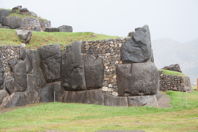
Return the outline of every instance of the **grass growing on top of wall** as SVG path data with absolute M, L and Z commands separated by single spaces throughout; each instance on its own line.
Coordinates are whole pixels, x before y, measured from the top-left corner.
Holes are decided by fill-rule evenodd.
M 137 107 L 112 107 L 96 105 L 80 104 L 52 103 L 38 104 L 12 109 L 0 114 L 0 131 L 13 132 L 18 131 L 22 132 L 26 132 L 31 131 L 31 132 L 53 130 L 67 131 L 84 132 L 94 132 L 98 130 L 144 130 L 147 132 L 182 132 L 186 131 L 191 132 L 196 132 L 198 127 L 197 125 L 198 123 L 198 102 L 197 104 L 198 96 L 198 92 L 196 91 L 189 93 L 178 92 L 172 91 L 168 91 L 167 94 L 171 97 L 172 101 L 172 107 L 168 108 Z
M 160 70 L 163 74 L 167 75 L 178 76 L 187 76 L 185 74 L 178 72 L 169 70 L 162 69 Z
M 44 45 L 51 44 L 60 44 L 63 46 L 71 43 L 75 41 L 86 41 L 99 40 L 112 39 L 119 38 L 116 36 L 112 36 L 100 34 L 98 34 L 90 32 L 33 32 L 32 38 L 30 42 L 31 43 L 26 46 L 29 48 L 36 48 Z M 0 46 L 3 45 L 20 45 L 21 43 L 21 42 L 17 36 L 15 30 L 11 29 L 6 29 L 0 28 Z

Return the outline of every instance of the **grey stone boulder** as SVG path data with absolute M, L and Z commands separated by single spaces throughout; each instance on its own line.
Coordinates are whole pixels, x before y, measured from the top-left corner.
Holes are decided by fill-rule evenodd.
M 125 43 L 121 46 L 121 50 L 120 54 L 121 56 L 121 60 L 125 63 L 138 63 L 145 62 L 152 59 L 153 55 L 152 54 L 151 43 L 149 27 L 147 25 L 140 28 L 136 28 L 134 33 L 133 31 L 129 36 L 130 38 L 127 39 Z
M 28 84 L 27 88 L 30 89 L 38 89 L 44 87 L 46 83 L 46 81 L 40 66 L 41 64 L 40 56 L 38 51 L 36 50 L 27 50 L 26 53 L 26 59 L 24 60 L 29 61 L 28 67 L 26 64 L 26 70 L 28 71 L 27 74 L 27 86 Z M 27 62 L 26 63 L 27 65 Z
M 72 26 L 64 25 L 58 27 L 60 33 L 61 32 L 73 32 L 73 30 Z
M 102 91 L 103 90 L 98 89 L 96 90 L 92 90 L 76 91 L 65 91 L 64 93 L 64 97 L 63 102 L 72 103 L 78 103 L 93 104 L 104 105 L 104 97 Z
M 147 106 L 158 107 L 158 103 L 157 99 L 155 95 L 149 95 L 145 96 L 129 96 L 128 99 L 128 105 L 131 106 Z
M 109 94 L 104 94 L 104 105 L 109 106 L 128 106 L 128 101 L 127 97 L 114 96 Z
M 22 92 L 26 90 L 27 86 L 27 80 L 26 69 L 26 65 L 24 61 L 20 60 L 14 67 L 14 91 L 17 92 Z
M 135 96 L 142 95 L 152 95 L 156 94 L 159 89 L 159 74 L 157 69 L 153 62 L 147 62 L 146 63 L 142 63 L 124 64 L 118 64 L 116 67 L 117 82 L 118 88 L 118 93 L 120 96 L 127 95 L 131 95 Z
M 30 42 L 32 36 L 32 32 L 28 30 L 16 30 L 16 33 L 20 40 L 24 43 L 26 43 L 26 44 Z
M 71 90 L 69 91 L 78 90 L 85 90 L 86 88 L 85 76 L 84 71 L 84 66 L 83 57 L 81 53 L 81 42 L 75 42 L 68 46 L 67 46 L 62 56 L 61 76 L 62 80 L 62 86 L 63 86 L 65 90 Z
M 9 96 L 9 95 L 6 90 L 0 90 L 0 106 L 2 102 L 5 97 Z
M 40 100 L 40 102 L 49 102 L 60 101 L 62 102 L 63 101 L 63 97 L 64 93 L 63 95 L 64 92 L 61 88 L 61 83 L 59 82 L 52 82 L 54 83 L 50 83 L 48 84 L 44 87 L 39 90 Z
M 104 68 L 103 59 L 99 57 L 96 58 L 95 56 L 91 55 L 85 55 L 84 58 L 84 65 L 85 73 L 86 85 L 87 89 L 94 89 L 101 88 L 103 86 L 104 74 Z
M 179 64 L 171 64 L 173 65 L 166 66 L 163 68 L 162 69 L 174 71 L 178 72 L 182 72 L 180 67 Z
M 8 15 L 12 12 L 10 10 L 2 9 L 0 9 L 0 23 L 2 23 L 5 17 L 10 16 Z
M 101 89 L 98 89 L 94 90 L 87 90 L 86 93 L 87 100 L 86 101 L 87 104 L 93 104 L 104 105 L 104 95 Z
M 46 86 L 39 90 L 41 91 L 39 92 L 40 98 L 40 102 L 53 102 L 54 100 L 54 89 L 52 85 L 51 84 L 47 84 Z
M 50 82 L 60 79 L 60 75 L 61 59 L 61 54 L 60 45 L 48 45 L 44 46 L 38 49 L 41 59 L 41 68 L 43 71 L 45 77 L 48 82 Z
M 15 82 L 13 77 L 8 77 L 10 78 L 6 78 L 4 84 L 5 89 L 9 92 L 10 95 L 12 93 L 15 92 Z
M 47 32 L 59 32 L 60 31 L 59 28 L 51 27 L 47 27 L 47 29 L 46 27 L 44 31 Z
M 20 28 L 21 27 L 22 19 L 22 18 L 15 16 L 8 16 L 4 18 L 2 24 L 4 25 L 2 26 L 7 26 L 13 29 Z
M 38 103 L 39 101 L 39 99 L 38 92 L 34 91 L 30 91 L 26 92 L 16 92 L 5 98 L 4 98 L 2 103 L 1 106 L 2 107 L 8 108 L 9 107 L 24 106 L 24 105 Z

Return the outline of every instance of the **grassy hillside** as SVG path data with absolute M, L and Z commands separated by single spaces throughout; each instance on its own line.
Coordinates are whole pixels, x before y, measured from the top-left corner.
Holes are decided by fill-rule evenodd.
M 144 130 L 147 132 L 197 132 L 198 128 L 198 102 L 197 104 L 198 96 L 198 92 L 186 93 L 170 91 L 166 93 L 171 97 L 172 101 L 172 107 L 168 108 L 162 108 L 140 107 L 111 107 L 95 105 L 77 104 L 55 103 L 51 103 L 30 105 L 25 107 L 21 107 L 14 109 L 7 109 L 0 113 L 0 132 L 14 132 L 18 131 L 23 132 L 45 132 L 48 130 L 55 130 L 77 132 L 93 132 L 99 130 Z
M 72 32 L 74 33 L 68 32 L 33 32 L 33 35 L 29 45 L 28 43 L 28 47 L 31 48 L 35 48 L 39 47 L 43 45 L 50 44 L 58 44 L 65 45 L 75 41 L 86 41 L 97 40 L 114 39 L 119 37 L 114 36 L 110 36 L 101 34 L 97 34 L 90 32 Z M 9 29 L 4 29 L 0 28 L 0 46 L 3 45 L 18 45 L 22 43 L 20 41 L 16 34 L 15 30 Z
M 167 75 L 178 76 L 186 76 L 186 75 L 180 72 L 173 71 L 169 70 L 162 69 L 160 70 L 163 74 Z

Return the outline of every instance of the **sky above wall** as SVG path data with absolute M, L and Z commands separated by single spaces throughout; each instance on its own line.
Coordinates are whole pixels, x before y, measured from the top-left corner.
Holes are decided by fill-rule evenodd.
M 176 40 L 180 42 L 185 42 L 193 40 L 198 38 L 198 0 L 0 0 L 0 8 L 11 8 L 15 6 L 20 5 L 27 8 L 32 11 L 36 12 L 41 17 L 49 19 L 54 27 L 62 25 L 69 25 L 73 26 L 75 32 L 92 32 L 105 34 L 112 35 L 123 36 L 121 37 L 127 36 L 128 32 L 134 30 L 134 28 L 142 26 L 146 24 L 150 27 L 152 41 L 153 40 L 164 38 L 170 38 Z

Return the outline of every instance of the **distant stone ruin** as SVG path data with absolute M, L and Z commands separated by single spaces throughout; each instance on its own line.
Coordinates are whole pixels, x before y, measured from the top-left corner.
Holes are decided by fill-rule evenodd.
M 188 92 L 192 90 L 191 85 L 190 78 L 187 76 L 183 74 L 179 75 L 170 75 L 164 74 L 161 70 L 160 73 L 160 90 L 163 91 L 171 90 L 175 91 Z M 182 73 L 180 66 L 177 64 L 173 64 L 169 66 L 167 66 L 161 69 L 163 69 L 173 71 L 179 72 Z
M 159 76 L 158 71 L 153 61 L 153 57 L 150 38 L 150 34 L 148 26 L 145 26 L 140 28 L 135 29 L 135 32 L 130 33 L 129 37 L 124 39 L 109 40 L 103 41 L 76 42 L 66 46 L 64 50 L 60 49 L 60 45 L 48 45 L 41 47 L 36 50 L 32 50 L 17 46 L 4 46 L 0 47 L 0 107 L 12 107 L 41 102 L 54 102 L 52 101 L 65 102 L 95 104 L 113 106 L 158 106 L 158 100 L 160 96 L 156 96 L 159 90 Z
M 29 30 L 40 31 L 55 32 L 53 31 L 60 32 L 72 32 L 73 30 L 72 26 L 63 25 L 57 28 L 51 28 L 51 22 L 48 20 L 44 19 L 40 17 L 35 13 L 31 11 L 30 12 L 27 8 L 23 8 L 22 6 L 17 6 L 11 9 L 0 9 L 0 28 L 5 28 L 18 29 Z

